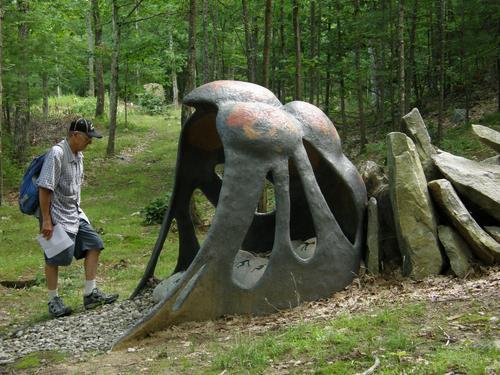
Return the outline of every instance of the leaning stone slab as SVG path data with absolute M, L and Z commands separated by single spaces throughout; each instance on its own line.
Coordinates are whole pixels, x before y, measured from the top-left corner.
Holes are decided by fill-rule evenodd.
M 484 228 L 488 234 L 490 234 L 496 241 L 500 243 L 500 227 L 496 226 L 485 226 Z
M 438 228 L 439 239 L 445 250 L 445 252 L 450 261 L 451 269 L 456 276 L 463 278 L 471 271 L 471 262 L 473 258 L 470 248 L 462 238 L 452 227 L 440 225 Z
M 500 133 L 486 126 L 472 124 L 472 130 L 479 138 L 484 144 L 490 147 L 498 153 L 500 153 Z
M 477 257 L 487 264 L 493 264 L 500 261 L 500 244 L 485 232 L 477 223 L 463 204 L 452 185 L 447 179 L 441 179 L 429 182 L 429 188 L 434 199 L 452 223 L 457 230 L 466 241 L 474 252 Z
M 437 178 L 437 171 L 431 156 L 437 152 L 436 148 L 432 145 L 431 140 L 426 125 L 417 108 L 413 108 L 409 113 L 402 117 L 406 125 L 407 132 L 414 142 L 426 177 L 430 180 Z
M 372 196 L 368 202 L 368 206 L 367 211 L 368 211 L 367 236 L 367 243 L 366 266 L 368 270 L 371 274 L 377 275 L 379 272 L 380 257 L 379 238 L 379 230 L 378 211 L 377 200 Z
M 375 162 L 371 160 L 367 160 L 360 168 L 360 172 L 364 183 L 366 187 L 368 197 L 377 197 L 379 193 L 387 187 L 388 183 L 387 177 L 384 172 L 383 168 Z
M 496 155 L 498 156 L 494 156 L 481 161 L 480 163 L 483 164 L 487 164 L 500 165 L 500 155 Z
M 446 152 L 441 152 L 433 156 L 433 160 L 439 169 L 448 180 L 452 182 L 454 187 L 462 194 L 482 209 L 491 216 L 500 221 L 500 166 L 482 164 L 462 157 L 456 156 Z
M 383 271 L 385 269 L 389 270 L 400 267 L 401 263 L 401 256 L 397 240 L 395 229 L 392 205 L 390 199 L 388 180 L 383 168 L 372 160 L 367 160 L 360 168 L 361 175 L 367 189 L 368 197 L 374 197 L 376 200 L 376 209 L 378 213 L 378 233 L 377 231 L 379 254 L 378 263 Z
M 390 195 L 394 212 L 394 217 L 399 246 L 403 257 L 403 274 L 419 280 L 430 275 L 440 274 L 442 266 L 442 258 L 438 244 L 437 233 L 437 226 L 425 176 L 413 141 L 403 133 L 394 132 L 387 135 Z

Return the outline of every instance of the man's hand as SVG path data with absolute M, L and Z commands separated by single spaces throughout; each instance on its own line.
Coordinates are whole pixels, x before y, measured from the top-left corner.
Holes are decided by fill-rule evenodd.
M 41 231 L 41 233 L 46 240 L 50 240 L 51 236 L 52 238 L 53 230 L 53 225 L 50 219 L 48 220 L 43 220 Z
M 53 231 L 53 225 L 50 213 L 50 207 L 51 203 L 52 191 L 48 189 L 40 187 L 39 190 L 39 196 L 41 215 L 42 221 L 41 232 L 44 238 L 48 240 L 52 237 Z

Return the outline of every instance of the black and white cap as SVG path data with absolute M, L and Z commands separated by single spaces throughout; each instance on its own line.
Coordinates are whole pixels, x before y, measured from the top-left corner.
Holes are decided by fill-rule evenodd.
M 78 131 L 87 134 L 89 137 L 102 138 L 101 134 L 95 130 L 94 126 L 91 120 L 87 120 L 83 118 L 80 118 L 80 119 L 72 121 L 70 125 L 70 131 Z

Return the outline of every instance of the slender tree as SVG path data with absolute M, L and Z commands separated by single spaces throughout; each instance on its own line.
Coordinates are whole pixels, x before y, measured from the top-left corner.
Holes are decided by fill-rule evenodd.
M 295 87 L 294 100 L 301 100 L 302 96 L 302 65 L 301 61 L 302 57 L 301 50 L 301 40 L 299 16 L 299 0 L 293 0 L 293 16 L 292 14 L 293 22 L 294 35 L 295 53 Z
M 101 117 L 104 113 L 105 90 L 104 85 L 104 75 L 102 59 L 103 48 L 102 43 L 102 27 L 100 15 L 99 2 L 98 0 L 92 0 L 92 10 L 93 20 L 95 47 L 94 45 L 95 57 L 95 74 L 96 106 L 95 117 Z
M 404 31 L 404 19 L 405 15 L 404 0 L 398 0 L 398 22 L 397 26 L 398 30 L 398 66 L 399 98 L 399 114 L 398 119 L 399 127 L 401 130 L 403 125 L 402 118 L 405 114 L 406 107 L 405 102 L 405 54 Z
M 445 46 L 446 48 L 445 39 L 445 26 L 446 4 L 446 0 L 439 0 L 438 20 L 439 28 L 439 109 L 438 118 L 437 141 L 438 145 L 441 142 L 443 134 L 444 110 L 445 81 Z
M 203 12 L 202 17 L 203 21 L 202 23 L 203 33 L 202 56 L 202 83 L 206 83 L 206 82 L 210 81 L 210 75 L 209 52 L 208 54 L 209 46 L 208 20 L 208 0 L 203 0 Z
M 87 13 L 85 18 L 86 20 L 87 42 L 88 50 L 88 78 L 89 82 L 88 93 L 89 96 L 95 96 L 94 73 L 94 37 L 92 27 L 92 20 L 91 22 L 92 14 L 92 9 L 90 8 L 88 13 Z
M 25 161 L 27 154 L 29 126 L 30 122 L 29 86 L 29 72 L 27 63 L 19 64 L 19 69 L 17 75 L 17 98 L 15 118 L 15 155 L 17 160 L 21 162 Z M 20 46 L 28 46 L 29 29 L 28 22 L 29 0 L 18 0 L 17 6 L 21 19 L 18 25 L 18 41 Z M 20 50 L 20 61 L 28 62 L 28 54 L 25 47 Z
M 272 0 L 266 0 L 265 13 L 264 43 L 263 56 L 263 86 L 269 88 L 269 81 L 270 59 L 270 45 L 272 29 Z
M 336 14 L 337 32 L 337 55 L 339 70 L 338 74 L 339 84 L 340 107 L 341 115 L 341 119 L 342 123 L 341 128 L 347 129 L 346 104 L 345 85 L 344 66 L 343 62 L 344 56 L 344 50 L 342 34 L 343 32 L 343 25 L 341 22 L 341 0 L 337 0 L 336 4 L 337 16 Z
M 179 93 L 177 77 L 177 73 L 175 64 L 171 64 L 171 69 L 172 91 L 172 101 L 173 105 L 177 108 L 179 105 Z M 169 42 L 169 47 L 170 53 L 173 57 L 174 53 L 173 38 L 171 30 L 169 30 L 169 38 L 168 36 Z
M 409 110 L 409 105 L 411 98 L 411 89 L 412 87 L 415 99 L 415 105 L 420 108 L 420 96 L 419 92 L 416 61 L 415 54 L 416 45 L 417 29 L 417 18 L 419 6 L 419 0 L 413 0 L 413 7 L 411 17 L 411 23 L 409 43 L 409 52 L 407 68 L 406 98 L 405 97 L 406 107 L 405 113 Z
M 110 87 L 109 120 L 109 132 L 108 143 L 106 153 L 107 156 L 113 156 L 115 151 L 115 137 L 117 121 L 117 114 L 119 81 L 119 66 L 120 46 L 121 28 L 119 16 L 119 8 L 117 2 L 119 0 L 112 0 L 112 19 L 113 41 L 113 48 L 111 66 L 111 83 Z
M 361 61 L 360 63 L 361 55 L 361 38 L 358 38 L 355 47 L 355 62 L 356 82 L 356 86 L 358 110 L 358 115 L 360 138 L 360 149 L 362 153 L 365 148 L 366 142 L 366 135 L 364 115 L 363 81 L 362 78 L 363 74 L 361 70 Z M 359 25 L 360 13 L 360 0 L 355 0 L 354 17 L 357 25 Z
M 0 0 L 0 208 L 3 204 L 4 189 L 3 180 L 3 82 L 3 46 L 3 23 L 4 13 L 3 4 L 3 0 Z
M 256 75 L 255 71 L 256 65 L 256 61 L 254 61 L 254 47 L 254 40 L 251 29 L 250 20 L 248 9 L 248 4 L 247 0 L 242 0 L 242 7 L 243 23 L 245 35 L 245 52 L 247 60 L 247 81 L 256 83 Z
M 284 102 L 286 97 L 285 86 L 285 82 L 283 78 L 283 74 L 285 66 L 284 59 L 286 54 L 285 31 L 284 0 L 280 0 L 279 10 L 280 14 L 279 21 L 279 53 L 278 51 L 279 61 L 278 65 L 279 69 L 277 90 L 278 92 L 278 97 L 280 101 Z
M 213 65 L 211 75 L 211 80 L 216 80 L 219 76 L 219 65 L 218 61 L 219 57 L 219 46 L 218 37 L 219 33 L 218 28 L 218 20 L 219 6 L 217 0 L 213 0 L 213 4 L 209 9 L 212 27 L 212 61 Z
M 185 88 L 185 94 L 187 94 L 194 89 L 196 80 L 196 17 L 197 11 L 196 4 L 196 0 L 190 0 L 189 17 L 188 59 L 187 66 L 187 78 Z M 181 123 L 183 127 L 190 114 L 190 108 L 185 105 L 182 105 L 181 116 Z

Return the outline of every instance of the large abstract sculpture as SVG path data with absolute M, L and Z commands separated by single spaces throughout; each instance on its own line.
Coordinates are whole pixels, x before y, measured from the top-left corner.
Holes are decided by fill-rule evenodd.
M 313 105 L 298 101 L 283 105 L 269 90 L 254 84 L 235 81 L 215 81 L 195 89 L 184 98 L 184 103 L 197 109 L 182 128 L 179 145 L 175 181 L 171 202 L 146 271 L 134 294 L 139 293 L 153 275 L 157 261 L 173 219 L 177 222 L 179 234 L 179 256 L 172 285 L 159 303 L 117 343 L 117 347 L 152 332 L 182 321 L 211 319 L 228 314 L 263 314 L 294 306 L 301 302 L 327 297 L 349 284 L 358 271 L 363 243 L 363 218 L 366 201 L 365 187 L 355 167 L 342 153 L 340 139 L 334 126 L 324 113 Z M 190 213 L 190 199 L 195 189 L 200 189 L 215 207 L 215 214 L 205 240 L 199 245 Z M 274 186 L 276 207 L 273 212 L 262 214 L 255 210 L 267 178 Z M 298 247 L 305 249 L 315 239 L 316 244 L 302 254 L 293 244 L 308 242 Z M 223 163 L 223 177 L 217 174 L 214 167 Z M 251 260 L 254 266 L 249 274 L 248 267 Z

